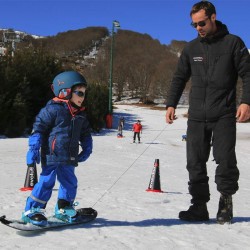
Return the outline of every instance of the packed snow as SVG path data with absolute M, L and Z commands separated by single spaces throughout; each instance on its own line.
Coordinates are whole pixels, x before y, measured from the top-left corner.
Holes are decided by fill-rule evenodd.
M 241 173 L 239 183 L 240 189 L 233 197 L 234 215 L 233 224 L 218 225 L 215 220 L 218 207 L 219 195 L 214 182 L 215 164 L 212 155 L 207 163 L 210 180 L 211 201 L 207 204 L 211 220 L 206 223 L 190 223 L 178 220 L 178 212 L 190 206 L 190 196 L 188 192 L 188 174 L 186 168 L 185 148 L 186 142 L 182 140 L 182 135 L 186 135 L 187 107 L 180 107 L 176 110 L 178 119 L 171 125 L 165 123 L 165 110 L 155 110 L 143 107 L 131 105 L 117 105 L 114 111 L 113 129 L 105 129 L 99 134 L 93 134 L 94 146 L 93 154 L 86 162 L 79 165 L 76 171 L 78 178 L 78 191 L 76 200 L 80 203 L 79 207 L 92 207 L 98 211 L 98 216 L 96 220 L 88 224 L 75 226 L 37 233 L 24 232 L 18 231 L 0 224 L 0 249 L 33 249 L 96 249 L 100 250 L 125 249 L 143 250 L 148 249 L 208 249 L 250 249 L 249 239 L 250 235 L 250 183 L 250 156 L 249 152 L 250 140 L 249 123 L 237 123 L 237 151 L 238 165 Z M 0 142 L 0 166 L 1 170 L 0 193 L 0 202 L 1 215 L 5 215 L 9 218 L 20 219 L 29 191 L 23 192 L 18 189 L 23 187 L 27 168 L 25 160 L 27 149 L 27 138 L 18 138 L 14 139 L 2 138 Z M 147 191 L 155 159 L 159 159 L 160 167 L 160 175 L 161 193 Z M 139 119 L 143 122 L 142 144 L 132 144 L 132 124 Z M 47 206 L 46 211 L 48 215 L 52 215 L 57 197 L 58 184 L 55 185 L 52 197 Z M 117 128 L 118 120 L 122 115 L 125 119 L 124 138 L 117 138 Z M 41 166 L 37 166 L 37 171 L 39 176 Z

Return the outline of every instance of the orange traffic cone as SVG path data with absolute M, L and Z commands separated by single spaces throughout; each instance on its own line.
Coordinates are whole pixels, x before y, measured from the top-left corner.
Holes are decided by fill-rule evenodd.
M 24 184 L 24 187 L 19 189 L 22 191 L 27 191 L 32 190 L 37 182 L 37 172 L 36 165 L 35 163 L 33 164 L 28 165 L 27 169 L 26 176 Z
M 160 159 L 156 159 L 155 161 L 153 170 L 151 176 L 148 188 L 146 191 L 155 192 L 164 192 L 161 190 L 160 177 L 159 160 Z

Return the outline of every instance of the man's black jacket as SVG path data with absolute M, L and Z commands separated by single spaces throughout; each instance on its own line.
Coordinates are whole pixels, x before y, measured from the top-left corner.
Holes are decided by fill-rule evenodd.
M 223 117 L 233 117 L 236 113 L 236 87 L 238 75 L 242 78 L 243 84 L 243 93 L 241 103 L 250 104 L 250 58 L 248 50 L 242 40 L 238 37 L 229 33 L 226 26 L 220 22 L 216 20 L 217 31 L 212 37 L 206 38 L 197 37 L 186 45 L 181 55 L 178 63 L 177 70 L 173 78 L 171 87 L 167 101 L 167 107 L 176 107 L 184 89 L 187 81 L 191 78 L 191 88 L 189 98 L 189 119 L 200 121 L 213 121 Z

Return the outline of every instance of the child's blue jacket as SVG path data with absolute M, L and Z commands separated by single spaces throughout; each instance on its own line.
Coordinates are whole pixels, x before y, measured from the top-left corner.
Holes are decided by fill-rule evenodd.
M 92 151 L 92 142 L 91 131 L 89 123 L 87 119 L 86 114 L 82 109 L 77 112 L 73 114 L 72 109 L 68 102 L 69 101 L 63 101 L 57 98 L 53 98 L 55 99 L 50 100 L 45 107 L 41 109 L 35 120 L 33 127 L 33 133 L 39 133 L 42 139 L 41 148 L 41 160 L 42 166 L 49 165 L 57 164 L 62 165 L 71 165 L 76 166 L 78 165 L 79 143 L 83 146 L 91 147 L 90 154 Z M 85 145 L 87 143 L 90 145 Z

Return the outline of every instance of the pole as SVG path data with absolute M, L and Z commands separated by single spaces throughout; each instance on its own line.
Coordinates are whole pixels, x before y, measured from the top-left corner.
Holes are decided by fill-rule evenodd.
M 110 69 L 109 86 L 109 114 L 112 114 L 112 88 L 113 82 L 112 84 L 113 78 L 113 52 L 114 36 L 114 21 L 112 24 L 111 38 L 111 42 L 110 59 Z
M 120 28 L 120 25 L 118 21 L 113 21 L 112 26 L 111 37 L 111 41 L 110 58 L 110 65 L 109 88 L 109 101 L 108 114 L 106 118 L 106 122 L 107 128 L 112 128 L 112 111 L 113 113 L 112 106 L 112 96 L 113 78 L 113 64 L 114 46 L 114 31 L 115 27 L 116 29 Z

